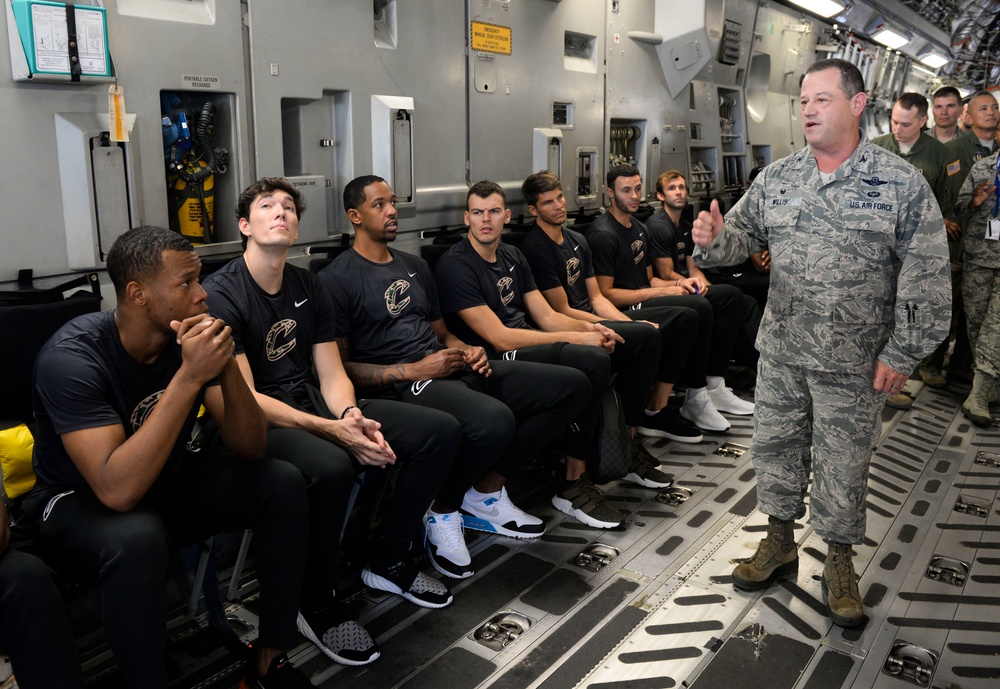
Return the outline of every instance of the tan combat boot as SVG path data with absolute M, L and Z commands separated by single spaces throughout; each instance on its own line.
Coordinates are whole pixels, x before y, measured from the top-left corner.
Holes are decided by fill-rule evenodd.
M 852 545 L 830 542 L 822 579 L 822 587 L 829 617 L 838 625 L 844 627 L 855 627 L 861 624 L 864 618 L 863 607 L 857 583 L 857 579 L 851 556 Z
M 911 408 L 913 404 L 913 399 L 908 395 L 903 392 L 889 396 L 886 401 L 886 406 L 891 408 L 905 411 Z
M 989 408 L 990 395 L 994 392 L 996 383 L 995 379 L 976 370 L 974 376 L 973 385 L 969 395 L 962 405 L 962 413 L 976 425 L 982 427 L 988 427 L 993 423 Z
M 732 578 L 734 586 L 741 590 L 752 591 L 766 588 L 779 576 L 797 573 L 798 567 L 797 549 L 794 537 L 794 522 L 779 520 L 769 516 L 767 534 L 760 542 L 756 551 L 752 557 L 736 566 L 733 571 Z

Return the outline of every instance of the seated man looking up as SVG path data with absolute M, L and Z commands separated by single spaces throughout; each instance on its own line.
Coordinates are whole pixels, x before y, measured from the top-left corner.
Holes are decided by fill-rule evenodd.
M 332 659 L 345 664 L 366 664 L 379 656 L 372 639 L 355 621 L 344 618 L 350 612 L 334 600 L 339 538 L 355 473 L 366 467 L 388 468 L 399 460 L 398 477 L 388 517 L 369 543 L 368 565 L 362 576 L 368 586 L 397 594 L 423 607 L 440 608 L 453 600 L 446 586 L 420 572 L 408 556 L 426 506 L 437 492 L 454 459 L 459 436 L 459 425 L 448 415 L 391 402 L 358 399 L 341 361 L 335 339 L 333 302 L 317 277 L 307 270 L 287 263 L 288 251 L 298 237 L 298 221 L 305 207 L 300 192 L 285 178 L 263 178 L 243 191 L 237 203 L 238 221 L 246 251 L 212 275 L 205 283 L 213 312 L 232 324 L 237 364 L 267 417 L 269 454 L 297 466 L 306 479 L 310 500 L 310 557 L 298 629 Z
M 557 312 L 588 322 L 601 323 L 620 332 L 626 339 L 625 346 L 616 347 L 616 353 L 627 349 L 635 338 L 618 329 L 632 320 L 616 308 L 600 293 L 594 273 L 589 246 L 582 235 L 563 226 L 566 216 L 566 203 L 559 178 L 548 170 L 527 177 L 521 187 L 530 213 L 536 218 L 535 225 L 519 246 L 530 266 L 536 284 L 547 301 Z M 661 345 L 651 393 L 649 371 L 640 371 L 641 362 L 630 361 L 618 374 L 617 388 L 621 394 L 626 421 L 644 434 L 689 443 L 701 442 L 703 435 L 675 411 L 667 408 L 670 395 L 693 344 L 697 329 L 697 313 L 684 307 L 666 306 L 642 311 L 642 318 L 656 325 Z M 637 379 L 638 386 L 630 386 L 628 382 Z M 639 330 L 640 337 L 648 333 Z
M 296 619 L 306 555 L 306 495 L 301 473 L 286 463 L 265 458 L 266 422 L 236 363 L 230 326 L 207 313 L 206 294 L 198 282 L 201 262 L 187 238 L 163 228 L 143 226 L 120 235 L 107 254 L 107 267 L 118 297 L 116 310 L 79 316 L 61 328 L 41 350 L 35 364 L 34 408 L 38 427 L 33 459 L 38 482 L 23 504 L 27 515 L 36 520 L 40 543 L 60 565 L 99 580 L 104 627 L 126 686 L 135 689 L 167 689 L 164 600 L 168 559 L 172 547 L 194 543 L 218 532 L 251 528 L 257 573 L 261 588 L 260 631 L 242 688 L 310 687 L 309 681 L 288 663 L 283 650 L 297 646 Z M 188 452 L 187 446 L 202 401 L 219 426 L 225 448 Z
M 441 315 L 436 284 L 424 259 L 388 247 L 397 233 L 396 196 L 382 177 L 366 176 L 350 181 L 344 191 L 344 204 L 355 232 L 354 245 L 319 273 L 335 302 L 338 339 L 347 372 L 360 390 L 440 411 L 456 417 L 462 425 L 462 439 L 456 462 L 426 516 L 426 548 L 433 566 L 444 575 L 462 579 L 474 573 L 461 526 L 518 538 L 534 538 L 544 533 L 543 521 L 522 511 L 508 498 L 505 483 L 577 415 L 585 403 L 591 387 L 582 373 L 562 366 L 515 361 L 489 361 L 482 346 L 470 346 L 449 332 Z
M 449 329 L 464 342 L 485 346 L 490 353 L 508 360 L 556 363 L 575 368 L 587 375 L 591 387 L 586 406 L 567 430 L 565 480 L 552 501 L 555 508 L 595 528 L 613 528 L 624 518 L 618 510 L 608 504 L 602 491 L 594 485 L 585 470 L 597 457 L 597 429 L 602 397 L 608 386 L 612 365 L 609 353 L 625 341 L 622 336 L 604 324 L 581 321 L 555 312 L 538 292 L 525 259 L 518 249 L 500 242 L 502 227 L 511 218 L 503 189 L 492 181 L 474 183 L 468 193 L 465 220 L 470 235 L 443 255 L 435 270 L 442 306 Z M 639 370 L 648 372 L 644 392 L 648 389 L 657 356 L 658 337 L 650 325 L 635 325 L 634 353 Z M 655 461 L 634 444 L 633 469 L 626 478 L 648 487 L 668 487 L 673 479 L 659 470 Z M 529 326 L 529 316 L 537 327 Z

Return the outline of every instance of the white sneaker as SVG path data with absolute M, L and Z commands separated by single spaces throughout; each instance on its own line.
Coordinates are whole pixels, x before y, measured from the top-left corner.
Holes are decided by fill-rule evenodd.
M 541 519 L 526 513 L 511 502 L 504 486 L 498 494 L 491 494 L 484 500 L 471 500 L 468 492 L 464 497 L 461 509 L 464 526 L 471 529 L 518 538 L 536 538 L 544 533 L 544 525 Z
M 425 534 L 425 547 L 429 558 L 435 569 L 445 576 L 460 579 L 470 577 L 474 572 L 471 562 L 471 557 L 465 542 L 461 515 L 457 512 L 437 514 L 429 510 L 424 516 Z
M 742 399 L 735 395 L 732 389 L 723 384 L 716 388 L 708 391 L 713 405 L 717 411 L 724 412 L 736 415 L 753 415 L 755 408 L 754 403 Z
M 681 416 L 693 423 L 700 429 L 709 431 L 724 432 L 730 430 L 730 424 L 718 411 L 713 404 L 709 392 L 703 388 L 698 394 L 692 394 L 690 388 L 686 394 L 684 403 L 680 409 Z

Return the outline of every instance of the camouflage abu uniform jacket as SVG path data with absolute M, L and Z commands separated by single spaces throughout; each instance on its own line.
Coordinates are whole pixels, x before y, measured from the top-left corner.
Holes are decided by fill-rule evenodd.
M 956 203 L 956 215 L 970 218 L 965 234 L 965 261 L 993 269 L 1000 269 L 1000 241 L 985 239 L 988 220 L 992 218 L 997 200 L 997 191 L 993 192 L 977 209 L 968 209 L 975 187 L 980 183 L 985 181 L 994 182 L 998 155 L 996 151 L 991 155 L 975 163 L 964 182 Z
M 701 266 L 729 265 L 743 261 L 750 253 L 769 249 L 771 256 L 770 291 L 756 346 L 762 355 L 818 371 L 871 373 L 876 357 L 895 371 L 907 374 L 949 334 L 951 287 L 943 218 L 926 181 L 912 165 L 871 143 L 863 135 L 860 144 L 827 185 L 823 183 L 813 155 L 808 147 L 767 167 L 727 215 L 724 230 L 709 247 L 695 249 L 695 258 Z

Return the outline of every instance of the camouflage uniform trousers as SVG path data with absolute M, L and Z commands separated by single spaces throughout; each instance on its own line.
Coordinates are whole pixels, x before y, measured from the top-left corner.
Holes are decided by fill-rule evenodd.
M 970 342 L 973 348 L 975 370 L 995 378 L 1000 377 L 1000 269 L 965 262 L 962 288 Z
M 759 510 L 784 521 L 804 517 L 811 456 L 813 479 L 810 503 L 812 526 L 819 535 L 828 540 L 847 543 L 861 543 L 865 535 L 867 482 L 872 449 L 881 428 L 880 415 L 886 396 L 873 388 L 873 369 L 862 372 L 822 372 L 777 362 L 763 355 L 759 364 L 755 397 L 754 434 L 750 453 L 756 475 Z

